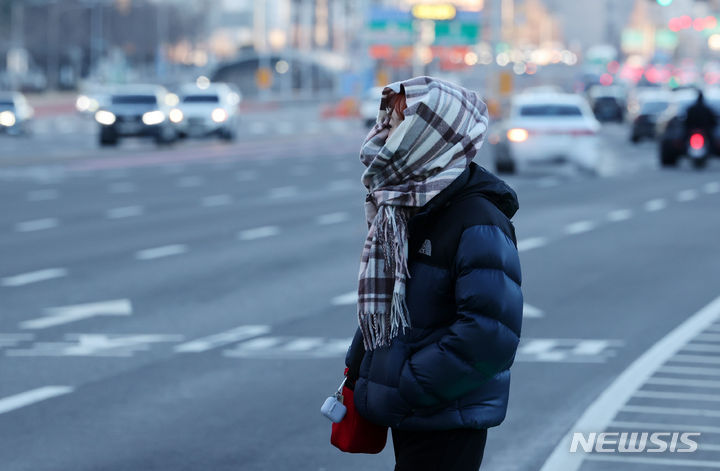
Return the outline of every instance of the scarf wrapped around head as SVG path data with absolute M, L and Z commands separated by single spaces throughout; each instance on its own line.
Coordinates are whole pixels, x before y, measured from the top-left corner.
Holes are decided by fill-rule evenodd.
M 388 85 L 383 91 L 376 123 L 367 136 L 361 148 L 360 159 L 367 168 L 362 176 L 362 182 L 368 191 L 365 206 L 368 232 L 360 262 L 358 296 L 358 316 L 366 350 L 387 346 L 393 338 L 410 326 L 410 318 L 405 299 L 405 287 L 409 274 L 407 265 L 408 253 L 408 218 L 454 181 L 466 168 L 478 152 L 487 129 L 488 121 L 487 109 L 478 94 L 452 83 L 425 76 L 421 76 Z M 386 109 L 391 98 L 403 90 L 405 94 L 407 107 L 403 119 L 389 138 L 390 117 Z

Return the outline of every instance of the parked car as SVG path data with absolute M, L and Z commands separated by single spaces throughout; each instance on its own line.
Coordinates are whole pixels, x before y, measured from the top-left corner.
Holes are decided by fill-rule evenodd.
M 637 96 L 636 101 L 629 108 L 629 118 L 631 125 L 630 139 L 634 144 L 645 138 L 654 139 L 656 136 L 656 123 L 659 116 L 670 106 L 671 96 L 669 92 L 657 91 L 646 92 Z
M 0 93 L 0 133 L 4 133 L 14 135 L 30 133 L 31 120 L 34 113 L 33 109 L 28 103 L 23 94 L 16 92 L 9 92 L 5 93 Z
M 226 140 L 235 140 L 239 123 L 239 115 L 238 106 L 240 102 L 240 94 L 225 83 L 214 83 L 200 89 L 196 84 L 191 84 L 181 87 L 179 104 L 171 113 L 170 119 L 175 122 L 181 137 L 199 137 L 216 135 Z
M 117 88 L 111 94 L 109 104 L 99 109 L 95 114 L 95 119 L 100 126 L 99 141 L 101 146 L 116 145 L 121 137 L 148 137 L 154 139 L 157 144 L 167 144 L 173 142 L 177 136 L 175 125 L 169 120 L 169 115 L 172 108 L 168 103 L 168 91 L 163 87 L 155 85 L 130 85 Z
M 549 93 L 545 94 L 522 94 L 515 97 L 511 104 L 508 118 L 501 126 L 500 136 L 491 137 L 490 141 L 495 143 L 495 160 L 496 170 L 500 173 L 515 173 L 518 169 L 540 164 L 555 164 L 569 162 L 586 167 L 595 165 L 598 158 L 598 133 L 600 125 L 585 99 L 577 94 Z
M 373 87 L 365 92 L 361 99 L 360 108 L 360 114 L 363 121 L 367 127 L 372 127 L 376 122 L 380 104 L 384 87 Z
M 709 133 L 686 129 L 685 121 L 687 110 L 697 101 L 697 89 L 691 89 L 673 92 L 673 101 L 659 117 L 656 130 L 659 140 L 659 161 L 662 167 L 673 167 L 677 165 L 682 157 L 690 157 L 694 165 L 699 168 L 704 167 L 708 158 L 720 156 L 720 125 Z M 714 112 L 720 123 L 720 90 L 714 89 L 704 91 L 705 104 Z

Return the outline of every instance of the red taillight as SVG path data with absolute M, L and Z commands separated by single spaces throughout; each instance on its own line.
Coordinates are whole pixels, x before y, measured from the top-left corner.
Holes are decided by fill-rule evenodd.
M 703 148 L 705 143 L 705 140 L 703 135 L 699 133 L 696 133 L 691 135 L 690 140 L 690 146 L 694 149 L 698 150 Z

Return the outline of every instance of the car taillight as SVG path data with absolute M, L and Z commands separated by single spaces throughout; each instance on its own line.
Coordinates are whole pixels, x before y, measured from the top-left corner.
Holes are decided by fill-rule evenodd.
M 705 140 L 703 135 L 699 133 L 695 133 L 691 135 L 690 140 L 690 146 L 694 149 L 698 150 L 703 148 L 705 143 Z
M 513 128 L 507 131 L 507 137 L 509 141 L 514 142 L 523 142 L 527 140 L 529 134 L 526 129 L 518 128 Z

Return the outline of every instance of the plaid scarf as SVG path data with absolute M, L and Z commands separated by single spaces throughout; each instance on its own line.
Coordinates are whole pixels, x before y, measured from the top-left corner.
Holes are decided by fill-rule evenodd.
M 413 214 L 454 181 L 472 161 L 481 146 L 488 123 L 487 108 L 476 93 L 452 83 L 425 76 L 421 76 L 388 85 L 383 92 L 376 124 L 370 131 L 361 148 L 360 159 L 367 168 L 362 176 L 362 182 L 368 191 L 365 208 L 368 231 L 360 263 L 358 297 L 358 316 L 366 350 L 389 345 L 391 340 L 411 325 L 405 298 L 406 281 L 410 276 L 407 265 L 408 253 L 408 220 Z M 404 112 L 404 119 L 388 138 L 390 116 L 387 109 L 390 98 L 401 91 L 405 93 L 407 107 Z

